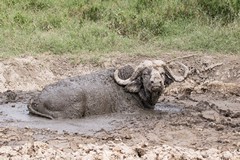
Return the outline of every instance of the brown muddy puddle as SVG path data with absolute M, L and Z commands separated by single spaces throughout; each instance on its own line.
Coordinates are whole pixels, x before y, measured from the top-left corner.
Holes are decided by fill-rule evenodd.
M 126 119 L 130 119 L 140 115 L 149 115 L 173 113 L 181 112 L 183 109 L 183 107 L 171 104 L 165 104 L 157 103 L 154 110 L 144 110 L 139 112 L 131 113 L 116 113 L 101 115 L 91 116 L 79 119 L 65 119 L 51 120 L 33 115 L 29 114 L 26 104 L 18 102 L 19 103 L 9 103 L 0 105 L 0 127 L 13 127 L 28 128 L 47 129 L 60 132 L 58 133 L 68 132 L 91 135 L 101 130 L 110 131 L 116 129 L 122 125 Z

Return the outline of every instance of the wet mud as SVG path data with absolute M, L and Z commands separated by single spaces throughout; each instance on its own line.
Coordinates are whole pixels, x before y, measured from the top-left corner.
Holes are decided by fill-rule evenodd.
M 58 133 L 68 132 L 84 134 L 88 134 L 91 135 L 97 131 L 102 129 L 103 128 L 107 130 L 115 128 L 114 127 L 114 126 L 111 122 L 118 119 L 117 117 L 109 115 L 107 116 L 97 116 L 89 118 L 82 119 L 81 121 L 77 120 L 69 120 L 71 119 L 63 120 L 53 120 L 49 121 L 49 119 L 41 117 L 38 117 L 34 115 L 31 115 L 26 107 L 26 104 L 18 103 L 9 103 L 11 104 L 2 105 L 0 109 L 1 117 L 0 122 L 0 126 L 3 127 L 12 127 L 27 128 L 44 129 L 48 129 L 56 131 L 60 132 Z M 98 123 L 95 122 L 97 121 Z
M 9 90 L 4 92 L 2 98 L 0 110 L 0 127 L 12 127 L 27 128 L 42 129 L 46 129 L 56 131 L 59 133 L 67 132 L 71 133 L 75 133 L 88 135 L 92 135 L 97 132 L 101 130 L 111 131 L 121 126 L 120 124 L 122 124 L 130 118 L 128 117 L 134 117 L 142 115 L 147 115 L 151 116 L 153 114 L 160 115 L 170 113 L 178 113 L 183 112 L 183 107 L 176 105 L 169 104 L 165 103 L 157 103 L 154 110 L 139 110 L 135 112 L 129 113 L 115 113 L 99 115 L 88 116 L 80 119 L 60 119 L 50 120 L 46 118 L 31 114 L 27 107 L 28 101 L 39 92 L 31 93 L 31 95 L 27 96 L 26 95 L 30 94 L 26 92 L 20 93 L 22 92 L 14 92 Z M 22 97 L 25 96 L 25 100 L 18 97 Z M 22 103 L 23 100 L 26 103 Z
M 231 159 L 236 160 L 240 159 L 240 56 L 228 56 L 218 55 L 210 56 L 202 55 L 200 56 L 192 56 L 178 60 L 188 65 L 191 70 L 191 74 L 185 82 L 172 84 L 161 97 L 153 110 L 147 109 L 129 113 L 116 113 L 85 117 L 80 119 L 50 120 L 45 118 L 34 116 L 28 113 L 27 104 L 30 98 L 38 94 L 40 89 L 45 85 L 55 82 L 56 80 L 75 75 L 87 73 L 97 69 L 91 66 L 70 66 L 66 57 L 57 60 L 53 57 L 45 58 L 39 58 L 26 57 L 15 60 L 7 60 L 1 61 L 1 65 L 8 69 L 8 71 L 2 69 L 0 73 L 1 86 L 0 103 L 0 159 L 88 159 L 215 159 Z M 47 83 L 44 76 L 42 81 L 37 74 L 38 64 L 46 64 L 51 70 L 46 69 L 48 75 L 52 75 Z M 134 64 L 145 58 L 141 57 L 134 61 L 122 60 L 122 63 L 129 63 Z M 10 78 L 12 74 L 18 77 L 17 82 Z M 160 58 L 167 60 L 173 57 L 166 55 Z M 31 66 L 31 70 L 21 67 L 26 65 Z M 27 76 L 20 74 L 23 70 Z M 114 58 L 115 63 L 119 58 Z M 67 65 L 61 67 L 61 63 Z M 105 67 L 111 67 L 108 63 Z M 175 71 L 181 73 L 181 69 Z M 33 72 L 35 76 L 29 76 Z M 11 64 L 15 64 L 11 68 Z

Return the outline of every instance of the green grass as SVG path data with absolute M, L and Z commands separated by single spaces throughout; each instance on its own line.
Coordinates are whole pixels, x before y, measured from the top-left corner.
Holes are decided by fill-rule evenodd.
M 112 52 L 120 52 L 134 53 L 141 48 L 141 52 L 148 54 L 151 48 L 166 50 L 199 51 L 230 53 L 240 53 L 240 0 L 140 0 L 124 0 L 120 1 L 116 0 L 20 0 L 1 0 L 0 5 L 0 56 L 5 56 L 31 53 L 32 54 L 39 54 L 47 52 L 54 54 L 77 54 L 88 53 L 94 55 L 103 55 Z

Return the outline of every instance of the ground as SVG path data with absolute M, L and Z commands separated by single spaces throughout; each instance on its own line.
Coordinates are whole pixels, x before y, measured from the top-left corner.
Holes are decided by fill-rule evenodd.
M 2 59 L 0 65 L 0 159 L 117 159 L 227 159 L 240 159 L 240 56 L 232 55 L 181 53 L 166 54 L 155 57 L 126 57 L 122 56 L 110 57 L 106 57 L 98 61 L 97 65 L 93 63 L 83 63 L 68 56 L 54 56 L 45 54 L 41 56 L 24 56 L 16 58 Z M 120 66 L 126 64 L 137 65 L 142 59 L 157 59 L 179 61 L 187 65 L 190 69 L 190 74 L 184 82 L 172 84 L 161 97 L 154 110 L 146 110 L 136 113 L 115 113 L 107 115 L 95 116 L 88 117 L 76 120 L 50 120 L 43 118 L 29 115 L 27 109 L 27 104 L 30 98 L 41 91 L 42 88 L 46 85 L 67 77 L 89 73 L 101 69 Z M 182 69 L 179 69 L 174 71 L 181 73 Z M 173 64 L 172 68 L 177 68 Z

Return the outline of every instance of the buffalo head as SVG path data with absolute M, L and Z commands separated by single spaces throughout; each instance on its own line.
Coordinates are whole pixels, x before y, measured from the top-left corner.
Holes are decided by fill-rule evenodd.
M 140 97 L 142 101 L 147 108 L 153 108 L 156 103 L 166 87 L 175 81 L 179 82 L 184 80 L 187 76 L 189 72 L 189 71 L 188 67 L 183 64 L 179 62 L 175 62 L 177 63 L 184 68 L 184 75 L 182 76 L 178 76 L 173 73 L 173 72 L 166 63 L 160 60 L 154 60 L 152 61 L 148 60 L 143 61 L 140 65 L 136 67 L 134 71 L 130 77 L 126 79 L 121 79 L 119 76 L 119 69 L 117 69 L 114 73 L 114 78 L 116 82 L 120 85 L 125 86 L 125 89 L 129 92 L 133 93 L 137 93 Z

